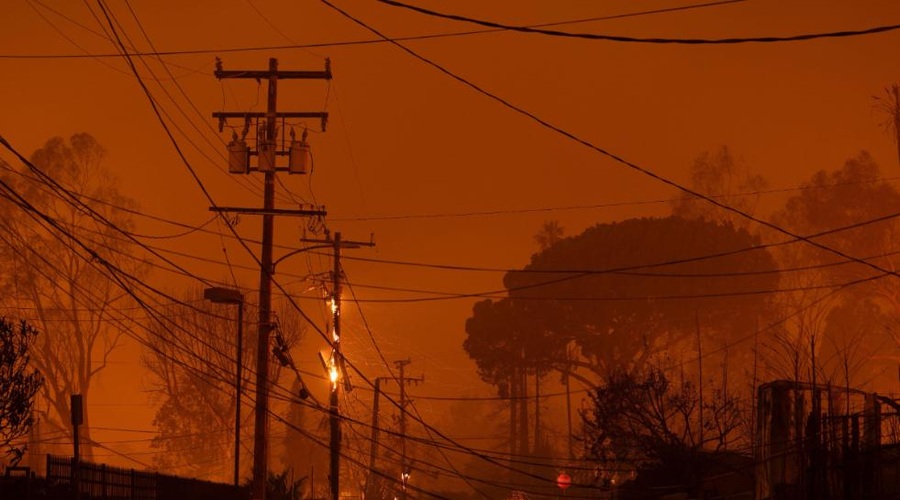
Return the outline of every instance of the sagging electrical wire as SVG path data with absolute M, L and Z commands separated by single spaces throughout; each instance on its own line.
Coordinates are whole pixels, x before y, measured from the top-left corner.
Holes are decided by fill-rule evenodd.
M 647 38 L 588 33 L 577 33 L 524 26 L 517 26 L 459 15 L 442 12 L 393 0 L 376 0 L 381 3 L 417 12 L 428 16 L 469 23 L 501 30 L 568 38 L 601 41 L 650 44 L 709 45 L 725 45 L 755 43 L 775 43 L 807 41 L 820 39 L 854 37 L 888 32 L 900 29 L 900 24 L 882 25 L 864 29 L 812 33 L 783 36 L 745 37 L 733 37 L 714 39 L 688 38 L 673 38 L 653 37 Z

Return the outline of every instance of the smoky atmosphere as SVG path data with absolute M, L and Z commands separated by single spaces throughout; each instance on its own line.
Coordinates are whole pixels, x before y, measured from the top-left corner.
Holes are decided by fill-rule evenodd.
M 3 0 L 0 39 L 0 500 L 269 500 L 900 499 L 900 323 L 900 2 L 889 0 L 662 0 L 626 1 L 242 0 L 179 2 L 172 0 Z

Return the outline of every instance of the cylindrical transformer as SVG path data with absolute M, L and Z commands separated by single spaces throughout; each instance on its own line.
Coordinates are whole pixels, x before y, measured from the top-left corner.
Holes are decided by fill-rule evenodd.
M 305 141 L 297 141 L 295 140 L 291 142 L 289 161 L 289 174 L 305 174 L 308 172 L 310 163 L 310 145 Z
M 275 171 L 276 157 L 276 146 L 274 142 L 264 142 L 259 145 L 258 170 L 261 172 L 271 172 Z
M 229 158 L 229 172 L 245 174 L 249 172 L 249 148 L 244 140 L 240 139 L 235 139 L 228 144 Z

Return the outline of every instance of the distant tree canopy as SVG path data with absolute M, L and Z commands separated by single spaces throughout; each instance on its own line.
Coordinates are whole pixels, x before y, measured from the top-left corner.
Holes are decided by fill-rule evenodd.
M 760 191 L 766 187 L 767 182 L 762 176 L 752 173 L 747 166 L 738 160 L 727 146 L 722 146 L 716 150 L 703 152 L 695 160 L 690 170 L 691 176 L 690 188 L 695 192 L 712 197 L 727 206 L 735 208 L 745 213 L 754 213 L 760 199 Z M 749 220 L 699 198 L 685 193 L 672 203 L 672 214 L 687 219 L 697 218 L 712 221 L 731 222 L 736 228 L 747 228 Z
M 781 296 L 779 307 L 792 317 L 787 329 L 774 340 L 775 345 L 765 357 L 777 375 L 884 390 L 893 387 L 896 368 L 900 303 L 900 287 L 896 278 L 863 264 L 805 243 L 780 246 L 773 252 L 783 270 L 782 286 L 798 290 Z M 773 219 L 777 224 L 798 234 L 815 235 L 815 241 L 850 256 L 867 261 L 886 270 L 899 268 L 896 210 L 900 203 L 900 194 L 884 176 L 870 154 L 863 151 L 836 170 L 816 172 L 775 214 Z
M 716 462 L 726 455 L 745 453 L 749 426 L 750 382 L 783 378 L 817 384 L 840 385 L 881 392 L 892 389 L 900 350 L 900 283 L 892 273 L 900 268 L 899 193 L 868 153 L 862 152 L 834 170 L 817 172 L 763 218 L 803 238 L 791 238 L 696 196 L 684 196 L 673 202 L 671 217 L 631 219 L 596 225 L 575 236 L 563 237 L 557 224 L 545 224 L 535 239 L 540 248 L 528 265 L 503 277 L 508 297 L 477 302 L 466 324 L 465 350 L 476 363 L 482 380 L 496 386 L 501 397 L 509 397 L 511 453 L 528 442 L 526 405 L 528 377 L 535 377 L 535 443 L 540 377 L 556 370 L 589 386 L 591 401 L 581 414 L 586 457 L 647 471 L 646 467 L 678 472 L 665 480 L 698 486 L 696 460 Z M 698 157 L 691 171 L 691 190 L 753 215 L 766 181 L 740 164 L 726 147 Z
M 109 357 L 118 346 L 121 336 L 134 325 L 131 316 L 119 312 L 132 303 L 109 267 L 115 266 L 137 280 L 145 275 L 145 262 L 135 243 L 123 236 L 122 231 L 132 231 L 134 202 L 120 193 L 113 176 L 103 163 L 104 149 L 94 137 L 86 133 L 77 133 L 67 139 L 52 137 L 30 157 L 34 170 L 24 164 L 16 174 L 3 173 L 6 182 L 28 202 L 30 211 L 8 200 L 0 201 L 0 256 L 4 257 L 5 272 L 0 277 L 8 293 L 2 297 L 2 304 L 43 332 L 35 341 L 32 361 L 47 380 L 41 390 L 42 427 L 71 436 L 69 401 L 72 394 L 81 394 L 84 399 L 84 422 L 81 428 L 83 457 L 91 460 L 93 451 L 91 388 L 97 377 L 106 368 Z
M 233 469 L 221 465 L 234 459 L 234 424 L 236 405 L 235 377 L 237 356 L 237 307 L 233 304 L 215 303 L 202 299 L 203 293 L 199 288 L 185 292 L 182 300 L 164 304 L 161 315 L 149 318 L 146 327 L 149 333 L 141 361 L 149 373 L 148 381 L 154 398 L 159 404 L 153 422 L 159 433 L 151 442 L 151 447 L 161 451 L 155 458 L 155 464 L 163 470 L 189 476 L 229 481 Z M 242 395 L 242 427 L 252 429 L 253 415 L 249 405 L 253 391 L 251 381 L 256 369 L 256 349 L 257 329 L 252 319 L 258 311 L 253 305 L 245 303 L 243 312 Z M 274 336 L 283 338 L 289 348 L 297 344 L 303 335 L 305 327 L 297 312 L 283 301 L 276 307 L 277 319 Z M 281 371 L 276 362 L 270 365 L 270 380 L 277 385 Z M 252 432 L 242 431 L 242 447 L 252 440 Z M 243 460 L 240 474 L 248 474 L 251 460 Z
M 558 238 L 533 256 L 529 265 L 505 275 L 508 298 L 476 302 L 466 325 L 465 350 L 474 361 L 483 380 L 497 387 L 500 397 L 509 397 L 510 453 L 542 455 L 539 390 L 541 378 L 555 370 L 592 388 L 593 408 L 585 411 L 585 438 L 592 457 L 617 459 L 632 465 L 674 463 L 705 448 L 722 447 L 743 438 L 744 422 L 739 396 L 729 393 L 728 363 L 733 363 L 734 380 L 748 376 L 756 333 L 772 321 L 779 282 L 777 262 L 757 237 L 726 222 L 671 216 L 598 224 L 573 237 Z M 668 416 L 616 441 L 604 433 L 614 423 L 622 428 L 633 427 L 656 403 L 664 402 L 680 421 L 668 422 Z M 699 382 L 697 350 L 701 343 L 723 361 L 718 384 Z M 528 395 L 528 376 L 534 377 L 534 434 L 529 438 Z M 669 424 L 678 428 L 660 439 L 646 439 Z M 609 450 L 642 442 L 642 450 Z M 610 400 L 631 405 L 611 412 Z M 681 367 L 680 383 L 669 383 Z M 700 414 L 701 405 L 709 415 L 705 420 Z
M 563 364 L 566 344 L 574 342 L 587 362 L 583 364 L 601 378 L 613 370 L 638 368 L 664 350 L 676 349 L 699 328 L 719 345 L 752 335 L 763 316 L 771 311 L 771 293 L 778 285 L 777 264 L 766 249 L 756 249 L 760 239 L 729 225 L 703 220 L 671 217 L 635 219 L 593 226 L 577 236 L 565 238 L 536 255 L 523 270 L 508 273 L 504 280 L 511 305 L 478 303 L 468 324 L 474 326 L 507 308 L 508 326 L 489 333 L 471 327 L 467 346 L 476 347 L 488 334 L 522 344 L 526 352 L 538 353 L 547 363 Z M 491 353 L 480 350 L 468 351 L 484 369 L 490 368 Z
M 153 421 L 159 432 L 150 445 L 162 451 L 155 458 L 156 465 L 165 471 L 200 477 L 225 480 L 230 477 L 231 467 L 222 467 L 222 458 L 233 460 L 233 440 L 236 397 L 234 386 L 236 363 L 237 322 L 233 319 L 238 311 L 232 304 L 216 304 L 202 299 L 202 290 L 195 289 L 185 293 L 183 301 L 165 304 L 160 320 L 148 319 L 147 348 L 142 355 L 142 363 L 150 375 L 149 380 L 154 399 L 160 403 Z M 242 358 L 244 380 L 255 370 L 255 357 L 245 354 Z M 245 330 L 245 353 L 255 351 L 253 328 Z M 253 308 L 246 308 L 244 318 L 252 317 Z M 251 412 L 245 412 L 244 417 L 250 422 Z
M 816 240 L 859 258 L 874 257 L 872 253 L 894 246 L 895 219 L 889 216 L 895 213 L 900 205 L 900 195 L 891 183 L 884 179 L 879 167 L 867 152 L 862 152 L 845 162 L 842 168 L 828 172 L 823 170 L 814 174 L 808 182 L 804 183 L 798 193 L 787 200 L 783 208 L 776 213 L 775 220 L 778 224 L 791 230 L 811 234 L 842 228 L 848 229 L 826 234 Z M 828 258 L 833 261 L 838 259 L 834 255 L 804 244 L 805 258 Z M 835 267 L 829 271 L 844 273 L 846 268 Z M 850 227 L 856 223 L 859 227 Z
M 541 317 L 542 313 L 532 310 L 532 305 L 509 299 L 503 299 L 498 301 L 486 300 L 475 303 L 472 317 L 466 321 L 467 338 L 464 342 L 464 349 L 476 363 L 482 379 L 494 385 L 506 383 L 511 367 L 524 367 L 531 369 L 538 365 L 545 365 L 556 359 L 554 355 L 563 343 L 549 335 L 545 335 L 545 330 L 533 319 Z

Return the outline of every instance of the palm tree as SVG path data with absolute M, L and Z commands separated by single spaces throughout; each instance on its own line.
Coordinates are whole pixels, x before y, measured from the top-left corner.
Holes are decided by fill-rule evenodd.
M 541 251 L 545 250 L 560 240 L 561 240 L 564 232 L 563 228 L 557 220 L 553 220 L 549 221 L 545 221 L 540 231 L 533 237 L 539 246 Z
M 877 96 L 872 96 L 875 103 L 875 108 L 886 114 L 885 120 L 881 123 L 885 130 L 891 136 L 897 147 L 898 159 L 900 163 L 900 84 L 895 83 L 890 86 L 885 88 L 885 96 L 881 97 Z

